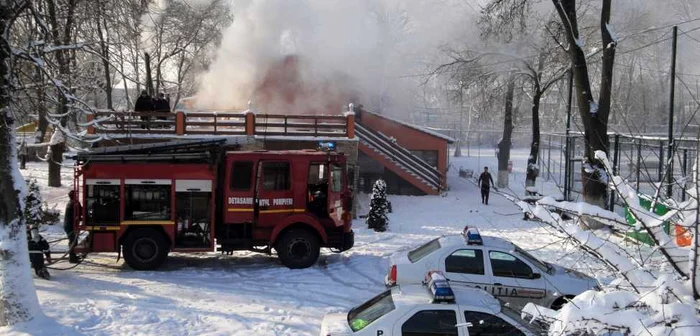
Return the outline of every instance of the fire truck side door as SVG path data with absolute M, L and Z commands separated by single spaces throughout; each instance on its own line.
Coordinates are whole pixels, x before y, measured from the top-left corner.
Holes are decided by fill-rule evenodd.
M 292 183 L 292 164 L 288 161 L 277 160 L 261 161 L 258 168 L 257 205 L 258 216 L 257 227 L 271 227 L 277 224 L 285 217 L 291 214 L 295 211 L 294 206 Z M 299 211 L 305 211 L 302 207 Z
M 253 187 L 255 182 L 254 174 L 256 162 L 250 159 L 230 159 L 228 166 L 226 190 L 225 223 L 252 223 L 254 212 L 254 192 Z
M 334 221 L 337 226 L 343 225 L 343 221 L 342 216 L 343 212 L 342 193 L 345 188 L 345 182 L 344 168 L 342 165 L 335 163 L 331 163 L 327 173 L 328 175 L 329 186 L 328 191 L 328 207 L 329 217 Z

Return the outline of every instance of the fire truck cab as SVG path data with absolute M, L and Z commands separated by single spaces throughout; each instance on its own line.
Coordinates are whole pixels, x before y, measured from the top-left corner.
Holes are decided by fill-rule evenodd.
M 274 248 L 283 264 L 290 268 L 307 268 L 317 261 L 322 246 L 338 252 L 348 250 L 354 245 L 354 237 L 351 228 L 351 193 L 346 179 L 345 156 L 341 153 L 313 150 L 277 151 L 235 151 L 222 140 L 182 141 L 169 144 L 126 146 L 100 149 L 76 156 L 75 189 L 83 206 L 82 219 L 76 219 L 75 229 L 89 231 L 88 237 L 79 248 L 86 252 L 121 252 L 130 267 L 140 270 L 156 269 L 164 262 L 169 252 L 192 252 L 248 250 L 269 253 Z

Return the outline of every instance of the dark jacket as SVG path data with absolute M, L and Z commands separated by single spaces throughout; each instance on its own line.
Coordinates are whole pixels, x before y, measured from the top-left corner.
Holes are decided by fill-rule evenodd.
M 64 220 L 64 231 L 67 233 L 73 232 L 73 224 L 76 216 L 74 204 L 75 204 L 74 201 L 70 200 L 67 204 L 66 206 Z M 78 212 L 77 214 L 79 217 L 82 212 L 80 204 L 78 204 Z
M 138 112 L 147 111 L 154 111 L 154 106 L 153 101 L 150 97 L 146 96 L 139 96 L 136 102 L 134 107 L 134 111 Z
M 154 100 L 154 109 L 159 112 L 170 112 L 170 106 L 168 101 L 164 98 L 159 98 Z
M 483 173 L 479 176 L 478 181 L 479 185 L 483 188 L 488 188 L 493 184 L 494 184 L 491 174 L 487 172 L 481 172 Z

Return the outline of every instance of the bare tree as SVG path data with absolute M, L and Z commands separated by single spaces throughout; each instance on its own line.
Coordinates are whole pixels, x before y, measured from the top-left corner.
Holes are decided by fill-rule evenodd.
M 583 125 L 585 146 L 583 158 L 582 170 L 583 198 L 588 203 L 600 206 L 604 208 L 607 203 L 607 180 L 605 171 L 602 164 L 595 156 L 595 151 L 602 151 L 608 154 L 609 144 L 607 133 L 612 94 L 613 70 L 617 42 L 613 34 L 610 21 L 611 7 L 611 0 L 602 0 L 600 19 L 600 28 L 602 36 L 602 66 L 599 89 L 599 101 L 594 100 L 588 69 L 586 56 L 583 49 L 584 43 L 580 33 L 577 15 L 577 5 L 575 0 L 552 0 L 566 34 L 568 52 L 572 63 L 579 114 Z M 592 227 L 601 227 L 592 220 L 588 225 Z

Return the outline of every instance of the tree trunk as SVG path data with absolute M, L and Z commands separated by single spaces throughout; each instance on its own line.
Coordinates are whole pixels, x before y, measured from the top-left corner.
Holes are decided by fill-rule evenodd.
M 49 161 L 48 186 L 53 187 L 61 187 L 61 177 L 60 172 L 63 154 L 65 151 L 65 143 L 60 143 L 55 145 L 50 145 L 49 150 Z
M 100 9 L 99 14 L 96 18 L 97 22 L 97 30 L 100 41 L 100 50 L 101 54 L 104 73 L 105 81 L 104 85 L 104 89 L 107 101 L 107 108 L 110 110 L 114 110 L 113 106 L 112 91 L 111 75 L 110 71 L 109 54 L 109 48 L 105 39 L 105 35 L 103 32 L 103 27 L 105 33 L 107 30 L 107 26 L 104 17 L 106 15 L 104 7 L 104 3 L 100 3 Z M 129 92 L 126 92 L 127 97 Z
M 603 56 L 600 91 L 600 101 L 596 104 L 592 94 L 586 60 L 579 34 L 576 13 L 576 0 L 552 0 L 566 30 L 569 44 L 569 53 L 574 71 L 574 80 L 577 90 L 577 98 L 579 113 L 584 127 L 585 145 L 585 151 L 583 156 L 582 169 L 583 198 L 585 202 L 605 208 L 607 207 L 607 179 L 602 163 L 595 158 L 594 151 L 602 151 L 608 153 L 608 145 L 607 126 L 610 109 L 614 59 L 616 44 L 607 28 L 610 17 L 611 0 L 603 0 L 601 12 L 601 22 L 602 40 L 604 49 Z M 603 224 L 592 220 L 585 221 L 589 228 L 600 228 Z
M 505 109 L 503 135 L 501 140 L 498 145 L 498 172 L 497 183 L 499 188 L 508 188 L 508 163 L 510 159 L 510 151 L 512 142 L 513 122 L 513 103 L 515 84 L 515 76 L 509 76 L 505 98 Z
M 9 109 L 10 103 L 11 72 L 9 68 L 10 48 L 6 40 L 0 38 L 0 121 L 1 125 L 0 130 L 0 243 L 0 300 L 0 327 L 25 322 L 42 315 L 36 294 L 30 270 L 25 224 L 20 205 L 21 190 L 25 187 L 23 181 L 15 181 L 21 177 L 17 164 L 14 130 L 14 123 Z M 12 2 L 0 1 L 0 31 L 7 32 L 12 19 L 23 9 Z
M 38 104 L 37 113 L 38 117 L 37 124 L 37 128 L 35 134 L 35 143 L 41 143 L 44 141 L 48 127 L 48 123 L 45 99 L 44 75 L 41 70 L 37 67 L 36 71 L 37 93 L 37 98 Z
M 145 64 L 146 76 L 146 88 L 147 92 L 150 97 L 154 97 L 155 94 L 153 86 L 153 82 L 151 74 L 151 70 L 150 57 L 149 53 L 144 53 Z
M 530 152 L 527 163 L 526 176 L 526 187 L 535 187 L 536 183 L 536 179 L 539 173 L 538 165 L 537 167 L 540 146 L 540 133 L 539 110 L 542 93 L 538 88 L 533 96 L 532 109 L 532 138 Z

